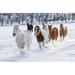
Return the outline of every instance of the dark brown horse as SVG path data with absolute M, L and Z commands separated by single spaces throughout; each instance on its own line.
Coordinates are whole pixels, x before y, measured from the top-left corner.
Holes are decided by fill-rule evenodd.
M 44 46 L 44 37 L 41 30 L 39 26 L 36 26 L 34 30 L 36 38 L 39 44 L 40 50 L 41 48 L 41 42 Z
M 63 40 L 67 35 L 67 31 L 68 33 L 67 27 L 62 24 L 60 24 L 60 38 L 63 37 Z
M 58 29 L 56 27 L 52 27 L 52 25 L 48 25 L 49 33 L 49 42 L 50 40 L 54 41 L 52 40 L 57 40 L 58 36 Z

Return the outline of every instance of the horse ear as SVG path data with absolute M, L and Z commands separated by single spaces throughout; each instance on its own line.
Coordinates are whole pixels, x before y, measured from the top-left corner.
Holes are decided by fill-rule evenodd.
M 52 24 L 49 26 L 52 27 Z

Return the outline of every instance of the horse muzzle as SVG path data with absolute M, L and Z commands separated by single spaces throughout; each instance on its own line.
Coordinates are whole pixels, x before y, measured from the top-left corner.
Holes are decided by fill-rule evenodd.
M 14 32 L 13 34 L 14 38 L 16 34 Z

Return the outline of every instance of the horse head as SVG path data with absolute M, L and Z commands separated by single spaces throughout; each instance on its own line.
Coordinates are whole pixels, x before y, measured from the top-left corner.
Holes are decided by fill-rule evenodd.
M 13 36 L 16 36 L 17 31 L 18 33 L 19 26 L 15 25 L 13 29 Z
M 61 27 L 65 26 L 61 23 L 60 26 Z
M 48 29 L 51 30 L 52 26 L 53 25 L 48 25 Z

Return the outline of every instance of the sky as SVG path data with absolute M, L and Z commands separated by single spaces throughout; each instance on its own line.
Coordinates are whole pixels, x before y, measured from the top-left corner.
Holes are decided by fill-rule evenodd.
M 63 12 L 67 13 L 68 11 L 68 13 L 71 12 L 75 12 L 74 8 L 75 10 L 74 6 L 75 8 L 75 4 L 74 0 L 0 0 L 0 12 L 8 12 L 6 13 L 11 12 L 31 12 L 29 13 L 34 12 L 58 12 L 62 13 Z

